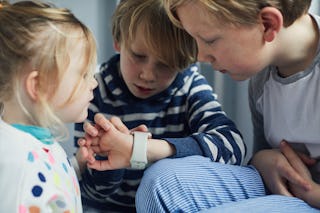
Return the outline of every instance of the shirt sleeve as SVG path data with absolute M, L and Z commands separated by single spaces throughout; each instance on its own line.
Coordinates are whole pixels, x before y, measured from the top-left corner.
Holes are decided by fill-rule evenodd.
M 265 137 L 264 130 L 264 126 L 263 115 L 258 111 L 257 106 L 257 101 L 261 94 L 262 94 L 263 90 L 261 85 L 264 85 L 264 80 L 262 80 L 266 78 L 265 72 L 263 76 L 261 73 L 261 75 L 253 77 L 249 82 L 248 92 L 249 96 L 249 105 L 251 113 L 251 117 L 253 126 L 253 136 L 254 134 L 253 143 L 253 154 L 260 150 L 264 149 L 268 149 L 271 148 L 267 141 Z
M 164 138 L 165 140 L 174 145 L 176 149 L 176 153 L 173 157 L 183 157 L 193 155 L 200 155 L 211 158 L 214 161 L 224 163 L 240 165 L 243 161 L 246 153 L 246 148 L 240 133 L 233 121 L 227 117 L 226 113 L 221 109 L 221 105 L 217 99 L 217 95 L 213 93 L 212 89 L 202 75 L 198 75 L 193 80 L 192 86 L 190 88 L 189 95 L 187 100 L 188 112 L 188 126 L 192 134 L 183 138 Z

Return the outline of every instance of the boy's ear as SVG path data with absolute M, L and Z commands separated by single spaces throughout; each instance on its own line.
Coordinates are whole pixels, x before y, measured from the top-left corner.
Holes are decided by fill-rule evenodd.
M 269 42 L 273 41 L 276 35 L 280 30 L 283 26 L 283 17 L 280 11 L 277 9 L 273 7 L 264 7 L 260 12 L 260 16 L 262 23 L 264 27 L 264 40 L 268 42 Z
M 26 92 L 33 101 L 36 101 L 38 98 L 38 90 L 39 72 L 37 71 L 31 71 L 27 76 L 25 82 L 26 88 Z

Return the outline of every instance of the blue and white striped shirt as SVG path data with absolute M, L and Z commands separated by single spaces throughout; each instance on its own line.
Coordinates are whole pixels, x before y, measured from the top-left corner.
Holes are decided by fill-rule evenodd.
M 153 138 L 166 140 L 174 146 L 176 150 L 175 155 L 171 158 L 179 158 L 194 155 L 199 155 L 208 157 L 213 161 L 224 163 L 240 165 L 244 159 L 246 149 L 239 131 L 234 124 L 226 115 L 211 88 L 203 76 L 198 71 L 198 67 L 194 65 L 178 74 L 173 83 L 164 91 L 146 99 L 141 99 L 134 96 L 130 93 L 119 73 L 118 66 L 120 55 L 116 55 L 107 62 L 101 65 L 100 72 L 95 75 L 99 85 L 94 91 L 94 98 L 89 108 L 89 114 L 87 120 L 91 122 L 93 121 L 94 114 L 98 112 L 103 113 L 106 117 L 117 116 L 123 121 L 126 126 L 130 129 L 142 124 L 146 125 L 152 134 Z M 144 171 L 125 169 L 101 172 L 88 169 L 82 176 L 81 186 L 84 203 L 100 209 L 117 211 L 134 211 L 135 194 Z M 83 136 L 83 123 L 75 125 L 75 140 Z

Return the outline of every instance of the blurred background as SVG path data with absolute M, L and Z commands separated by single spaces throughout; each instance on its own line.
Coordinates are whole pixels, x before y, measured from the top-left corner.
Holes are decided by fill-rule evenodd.
M 252 138 L 253 140 L 252 127 L 250 113 L 248 103 L 248 98 L 247 91 L 248 81 L 236 82 L 232 80 L 229 76 L 221 74 L 220 72 L 214 72 L 210 66 L 206 64 L 200 64 L 201 69 L 201 73 L 205 75 L 208 81 L 212 86 L 214 90 L 218 95 L 218 99 L 222 105 L 223 109 L 231 119 L 235 122 L 242 133 L 248 149 L 247 160 L 251 157 L 252 153 Z M 114 0 L 51 0 L 51 2 L 59 6 L 68 8 L 85 24 L 92 30 L 96 38 L 98 46 L 98 62 L 99 64 L 109 59 L 114 53 L 111 31 L 111 17 L 114 9 L 118 1 Z M 73 140 L 73 124 L 68 124 L 71 134 L 70 139 L 62 144 L 65 148 L 69 155 L 72 155 L 75 151 Z M 320 14 L 320 0 L 313 0 L 310 12 L 317 14 Z

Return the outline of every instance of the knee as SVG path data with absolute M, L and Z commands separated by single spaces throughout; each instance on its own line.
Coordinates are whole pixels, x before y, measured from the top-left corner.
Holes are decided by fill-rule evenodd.
M 148 168 L 144 173 L 137 191 L 135 200 L 137 212 L 161 212 L 162 207 L 159 201 L 162 200 L 162 192 L 165 187 L 163 183 L 169 179 L 168 174 L 168 163 L 166 158 L 165 160 L 161 160 L 157 162 Z
M 169 174 L 172 170 L 167 166 L 171 164 L 170 163 L 171 159 L 164 159 L 155 163 L 148 168 L 145 171 L 140 183 L 138 190 L 138 192 L 143 193 L 141 192 L 146 192 L 150 193 L 152 189 L 152 191 L 157 191 L 157 186 L 158 188 L 165 179 L 167 181 L 170 177 L 171 175 Z

